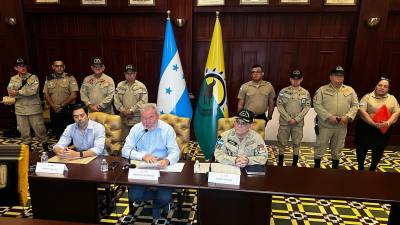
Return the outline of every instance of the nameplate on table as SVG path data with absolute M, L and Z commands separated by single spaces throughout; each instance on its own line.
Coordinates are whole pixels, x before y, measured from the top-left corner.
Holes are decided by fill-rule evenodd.
M 158 180 L 158 179 L 160 176 L 160 172 L 159 170 L 147 169 L 138 169 L 134 168 L 136 169 L 129 169 L 128 175 L 128 179 L 143 180 Z
M 58 174 L 62 174 L 61 175 L 65 172 L 63 171 L 68 171 L 68 169 L 65 164 L 53 163 L 46 163 L 38 162 L 36 166 L 36 168 L 35 172 L 38 173 Z
M 208 177 L 208 182 L 211 183 L 215 183 L 233 185 L 240 185 L 240 175 L 236 174 L 224 173 L 213 172 L 209 172 Z

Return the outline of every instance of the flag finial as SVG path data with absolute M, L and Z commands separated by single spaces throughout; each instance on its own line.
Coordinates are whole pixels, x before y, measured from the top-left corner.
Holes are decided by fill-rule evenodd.
M 167 17 L 168 15 L 167 19 L 170 20 L 170 16 L 171 12 L 170 10 L 167 10 Z
M 219 16 L 220 12 L 218 11 L 216 11 L 216 17 L 219 18 Z

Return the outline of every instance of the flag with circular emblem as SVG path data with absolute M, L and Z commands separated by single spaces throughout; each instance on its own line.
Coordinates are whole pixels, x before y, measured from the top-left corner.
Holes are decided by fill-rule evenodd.
M 194 120 L 194 128 L 196 139 L 207 160 L 211 158 L 215 149 L 215 145 L 217 137 L 217 133 L 218 119 L 222 117 L 228 117 L 227 98 L 226 84 L 225 79 L 226 75 L 225 73 L 224 56 L 222 35 L 222 31 L 219 19 L 217 15 L 210 47 L 204 73 L 204 77 L 201 84 Z

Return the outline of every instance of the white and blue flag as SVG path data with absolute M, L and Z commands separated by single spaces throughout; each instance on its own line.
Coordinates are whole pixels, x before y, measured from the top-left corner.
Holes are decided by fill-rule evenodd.
M 162 62 L 160 74 L 160 81 L 158 91 L 157 103 L 158 111 L 162 114 L 174 114 L 181 117 L 192 118 L 192 108 L 190 103 L 188 91 L 186 85 L 185 79 L 179 55 L 176 45 L 171 23 L 168 16 L 166 27 L 165 37 L 163 51 Z

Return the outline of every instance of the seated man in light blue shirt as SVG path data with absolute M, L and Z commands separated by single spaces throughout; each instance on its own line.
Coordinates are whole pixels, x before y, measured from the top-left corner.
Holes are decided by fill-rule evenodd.
M 159 119 L 159 115 L 156 104 L 152 103 L 144 104 L 141 110 L 141 122 L 133 126 L 128 136 L 127 136 L 125 144 L 122 150 L 122 156 L 129 159 L 142 160 L 148 163 L 157 163 L 159 168 L 164 168 L 175 163 L 179 160 L 180 151 L 176 141 L 176 134 L 172 127 Z M 135 185 L 131 185 L 128 192 L 129 200 L 138 203 L 149 200 L 153 200 L 153 207 L 152 214 L 154 223 L 161 218 L 161 209 L 163 209 L 163 216 L 167 215 L 169 208 L 169 203 L 172 198 L 172 193 L 174 189 L 163 187 L 158 187 L 154 192 L 150 191 L 147 187 Z
M 53 150 L 60 158 L 67 159 L 71 159 L 87 157 L 98 155 L 107 155 L 105 148 L 105 129 L 103 125 L 94 121 L 88 119 L 88 110 L 84 105 L 78 104 L 73 107 L 72 111 L 75 123 L 67 126 L 63 133 L 58 142 L 54 145 Z M 67 147 L 72 144 L 75 146 L 75 150 L 69 148 Z

